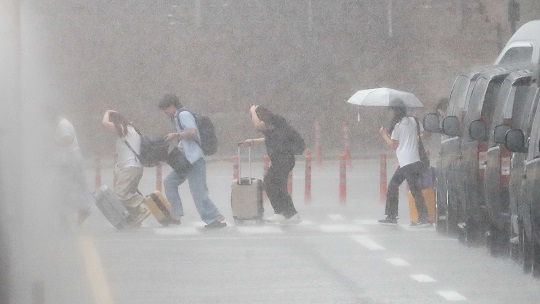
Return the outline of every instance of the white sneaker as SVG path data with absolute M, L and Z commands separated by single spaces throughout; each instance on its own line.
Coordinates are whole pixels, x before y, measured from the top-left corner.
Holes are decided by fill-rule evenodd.
M 272 223 L 282 222 L 286 220 L 286 218 L 281 214 L 275 214 L 265 219 L 268 222 L 274 222 Z
M 288 225 L 292 225 L 301 223 L 302 221 L 298 214 L 296 214 L 285 220 L 280 222 L 282 223 L 280 224 Z

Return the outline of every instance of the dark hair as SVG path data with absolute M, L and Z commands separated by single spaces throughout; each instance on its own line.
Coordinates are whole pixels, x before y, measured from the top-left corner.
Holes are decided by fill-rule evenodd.
M 274 126 L 278 126 L 284 123 L 285 123 L 285 118 L 279 115 L 274 113 L 268 109 L 262 106 L 258 106 L 256 109 L 256 113 L 260 120 L 266 123 L 272 124 Z
M 174 94 L 165 94 L 161 99 L 158 104 L 158 107 L 163 110 L 167 108 L 172 105 L 173 105 L 178 109 L 182 108 L 183 107 L 179 100 L 178 96 Z
M 116 130 L 119 137 L 124 137 L 127 133 L 127 127 L 132 123 L 128 121 L 126 117 L 121 114 L 117 112 L 111 112 L 109 117 L 111 122 L 115 125 Z
M 439 99 L 436 105 L 435 110 L 442 110 L 446 111 L 449 103 L 449 98 L 445 97 L 443 97 Z
M 393 107 L 395 106 L 389 108 L 392 110 L 393 110 L 394 114 L 393 118 L 391 119 L 389 131 L 391 133 L 393 130 L 396 124 L 398 123 L 407 115 L 405 107 Z

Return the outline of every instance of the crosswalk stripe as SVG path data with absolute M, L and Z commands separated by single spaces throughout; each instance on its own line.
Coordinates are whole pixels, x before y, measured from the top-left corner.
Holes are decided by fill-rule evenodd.
M 386 260 L 386 261 L 393 265 L 398 266 L 410 266 L 410 264 L 408 262 L 401 258 L 390 258 Z
M 325 232 L 366 232 L 366 229 L 360 226 L 356 225 L 319 225 L 318 227 L 320 231 Z
M 437 293 L 444 298 L 449 301 L 464 301 L 467 299 L 456 291 L 438 291 Z
M 436 282 L 436 280 L 428 275 L 422 274 L 417 274 L 415 275 L 411 275 L 411 278 L 419 282 L 423 283 Z
M 237 227 L 238 231 L 243 234 L 266 234 L 279 233 L 283 233 L 283 230 L 278 226 L 260 226 L 242 227 L 238 226 L 240 227 Z
M 200 230 L 195 227 L 178 227 L 176 228 L 158 228 L 154 229 L 154 233 L 158 235 L 192 235 L 199 234 Z
M 346 219 L 342 216 L 343 215 L 338 214 L 329 214 L 328 216 L 331 220 L 338 221 L 342 221 Z
M 380 245 L 376 243 L 372 240 L 365 236 L 356 236 L 352 238 L 363 246 L 370 250 L 385 250 L 385 248 Z

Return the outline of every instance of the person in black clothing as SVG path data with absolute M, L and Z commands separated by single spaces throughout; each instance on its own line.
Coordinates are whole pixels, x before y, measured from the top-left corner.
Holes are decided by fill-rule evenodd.
M 261 106 L 254 105 L 250 108 L 251 120 L 256 130 L 262 132 L 263 137 L 254 139 L 246 139 L 243 143 L 244 145 L 265 144 L 271 164 L 263 180 L 264 187 L 275 213 L 270 217 L 265 221 L 286 224 L 297 224 L 302 221 L 295 208 L 287 188 L 287 180 L 289 174 L 295 166 L 295 155 L 291 146 L 291 138 L 296 132 L 281 115 L 276 114 Z

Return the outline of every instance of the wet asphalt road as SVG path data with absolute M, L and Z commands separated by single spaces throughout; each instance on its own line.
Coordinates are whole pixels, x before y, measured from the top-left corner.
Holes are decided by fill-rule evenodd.
M 83 293 L 89 298 L 79 303 L 121 304 L 178 303 L 446 303 L 456 301 L 466 303 L 538 303 L 540 299 L 540 281 L 522 273 L 518 266 L 507 258 L 492 258 L 484 247 L 470 248 L 451 238 L 437 234 L 434 228 L 410 228 L 405 188 L 401 190 L 399 226 L 395 227 L 381 226 L 376 222 L 384 214 L 384 205 L 379 202 L 379 165 L 377 160 L 356 160 L 347 170 L 347 201 L 340 205 L 339 188 L 339 162 L 327 161 L 322 166 L 312 165 L 312 199 L 309 203 L 304 200 L 304 161 L 299 159 L 293 175 L 293 200 L 304 222 L 294 226 L 284 226 L 277 224 L 235 223 L 232 218 L 229 198 L 232 175 L 232 162 L 211 162 L 208 166 L 208 181 L 211 197 L 227 219 L 228 227 L 217 230 L 205 229 L 196 212 L 186 186 L 180 187 L 186 213 L 180 226 L 162 227 L 150 216 L 140 229 L 116 231 L 95 208 L 87 223 L 73 234 L 78 241 L 79 257 L 85 266 L 80 278 L 88 292 Z M 155 187 L 155 169 L 147 168 L 140 188 L 143 193 L 150 193 Z M 252 173 L 256 177 L 262 177 L 263 162 L 253 163 Z M 102 184 L 112 183 L 112 171 L 103 169 Z M 272 214 L 270 204 L 265 200 L 266 215 Z M 389 161 L 388 176 L 393 172 L 394 163 Z M 164 167 L 165 174 L 170 168 Z

